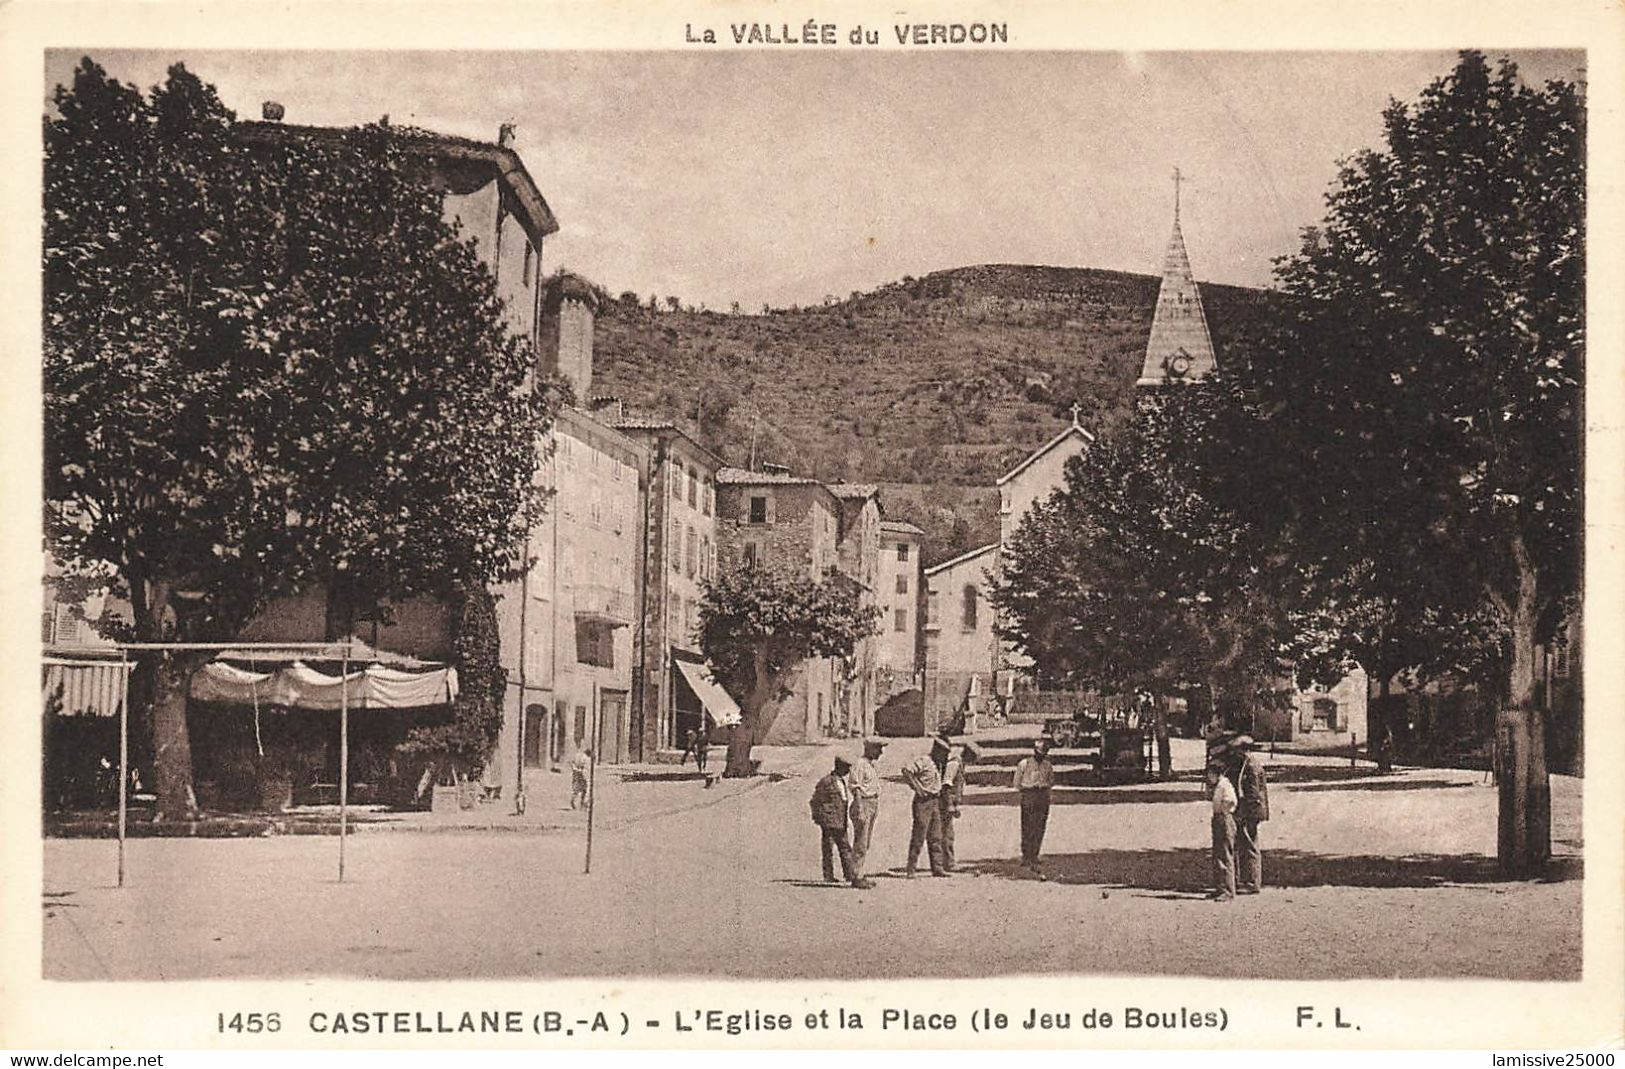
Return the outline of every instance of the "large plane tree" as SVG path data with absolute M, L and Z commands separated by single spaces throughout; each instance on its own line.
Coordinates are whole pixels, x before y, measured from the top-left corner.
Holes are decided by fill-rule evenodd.
M 519 567 L 523 533 L 542 505 L 533 484 L 539 439 L 551 416 L 551 394 L 536 383 L 529 344 L 507 332 L 493 277 L 442 214 L 441 197 L 419 178 L 404 132 L 376 124 L 320 144 L 293 136 L 249 150 L 213 89 L 179 65 L 147 94 L 115 80 L 86 58 L 44 119 L 44 387 L 46 539 L 70 586 L 104 586 L 132 607 L 127 637 L 149 642 L 230 641 L 275 592 L 318 581 L 355 603 L 477 587 Z M 185 715 L 188 681 L 205 653 L 153 655 L 151 722 L 160 808 L 173 816 L 189 806 L 191 762 Z

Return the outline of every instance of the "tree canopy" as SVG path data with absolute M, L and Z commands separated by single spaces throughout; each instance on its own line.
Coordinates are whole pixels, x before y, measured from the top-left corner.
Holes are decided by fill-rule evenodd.
M 700 605 L 700 646 L 721 683 L 741 699 L 742 723 L 736 728 L 729 752 L 727 775 L 748 775 L 750 747 L 770 728 L 774 710 L 793 671 L 811 658 L 849 658 L 860 640 L 875 633 L 880 609 L 862 604 L 857 584 L 837 574 L 816 581 L 806 576 L 763 567 L 748 566 L 720 571 L 706 586 Z
M 523 535 L 543 504 L 534 484 L 538 440 L 550 422 L 554 395 L 536 376 L 529 342 L 507 332 L 494 278 L 442 213 L 441 196 L 423 180 L 408 134 L 378 123 L 330 141 L 289 136 L 250 144 L 212 88 L 178 64 L 146 95 L 84 60 L 44 121 L 45 486 L 48 546 L 67 576 L 106 586 L 133 606 L 134 635 L 146 640 L 229 640 L 275 591 L 320 581 L 355 605 L 486 582 L 519 567 Z M 177 771 L 158 783 L 173 809 Z M 175 747 L 185 756 L 183 718 Z

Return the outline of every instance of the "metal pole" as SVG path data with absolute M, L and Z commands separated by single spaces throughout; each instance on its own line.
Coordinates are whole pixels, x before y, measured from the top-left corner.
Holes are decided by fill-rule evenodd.
M 595 775 L 601 743 L 601 721 L 599 706 L 598 684 L 595 679 L 592 685 L 593 719 L 593 728 L 591 734 L 592 746 L 589 765 L 589 791 L 587 803 L 587 830 L 584 874 L 590 874 L 595 805 L 596 801 Z
M 340 770 L 339 794 L 340 820 L 338 881 L 343 883 L 345 874 L 345 852 L 347 833 L 348 744 L 348 682 L 349 648 L 346 644 L 341 661 L 341 711 Z
M 127 656 L 121 662 L 122 700 L 120 706 L 118 819 L 118 851 L 117 884 L 120 888 L 124 887 L 126 870 L 125 859 L 127 819 L 128 749 L 128 713 L 130 666 Z

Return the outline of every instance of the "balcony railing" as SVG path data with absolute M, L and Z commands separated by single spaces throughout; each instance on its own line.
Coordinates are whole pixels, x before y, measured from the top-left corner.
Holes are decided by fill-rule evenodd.
M 628 626 L 634 621 L 633 600 L 629 592 L 602 584 L 587 584 L 579 583 L 574 585 L 574 615 L 579 620 L 593 620 L 613 626 Z

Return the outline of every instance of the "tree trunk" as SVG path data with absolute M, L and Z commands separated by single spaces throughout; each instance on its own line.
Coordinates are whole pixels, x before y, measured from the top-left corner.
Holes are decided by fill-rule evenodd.
M 754 743 L 756 715 L 742 717 L 741 723 L 732 728 L 728 742 L 725 765 L 723 773 L 723 778 L 740 778 L 750 776 L 754 770 L 751 754 Z
M 1545 759 L 1544 718 L 1535 701 L 1535 646 L 1537 578 L 1519 539 L 1514 546 L 1521 572 L 1517 599 L 1512 607 L 1511 660 L 1509 671 L 1508 706 L 1499 712 L 1496 723 L 1495 756 L 1499 794 L 1498 859 L 1502 873 L 1511 876 L 1528 876 L 1540 873 L 1550 855 L 1550 791 Z
M 1157 755 L 1159 780 L 1169 780 L 1172 775 L 1171 746 L 1167 712 L 1163 698 L 1159 696 L 1155 700 L 1154 727 Z
M 192 760 L 186 715 L 190 678 L 202 661 L 197 655 L 168 653 L 161 656 L 154 674 L 152 716 L 154 748 L 154 774 L 159 818 L 184 819 L 196 813 L 196 804 L 192 778 Z
M 1387 707 L 1390 699 L 1392 674 L 1384 668 L 1379 668 L 1380 675 L 1377 702 L 1368 706 L 1367 729 L 1368 752 L 1375 762 L 1379 773 L 1386 774 L 1393 772 L 1393 743 L 1387 732 Z

